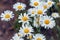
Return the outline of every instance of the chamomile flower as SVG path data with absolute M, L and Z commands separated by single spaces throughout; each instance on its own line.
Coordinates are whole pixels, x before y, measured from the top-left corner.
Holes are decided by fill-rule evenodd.
M 60 13 L 55 13 L 57 12 L 54 13 L 53 12 L 51 16 L 55 18 L 56 18 L 60 17 L 59 14 Z
M 40 4 L 40 0 L 30 0 L 30 5 L 34 7 L 38 7 Z
M 1 20 L 7 21 L 11 21 L 9 20 L 14 17 L 14 15 L 12 11 L 8 10 L 6 10 L 6 12 L 5 10 L 3 14 L 2 12 L 0 18 L 1 16 Z
M 28 9 L 28 14 L 32 16 L 35 16 L 36 14 L 36 9 L 35 8 L 32 8 Z
M 45 36 L 42 34 L 36 34 L 33 36 L 33 40 L 46 40 Z
M 24 3 L 17 2 L 17 4 L 16 2 L 13 6 L 13 10 L 14 8 L 16 11 L 20 10 L 18 11 L 23 10 L 25 10 L 26 6 Z
M 17 33 L 12 37 L 12 39 L 10 40 L 25 40 L 22 38 L 20 38 L 21 35 Z
M 20 20 L 18 21 L 19 23 L 22 22 L 23 24 L 26 23 L 30 23 L 27 21 L 30 21 L 29 18 L 28 14 L 24 13 L 24 15 L 20 14 L 22 15 L 19 15 L 18 19 Z
M 34 32 L 32 27 L 29 25 L 25 25 L 27 26 L 22 26 L 19 31 L 20 32 L 23 34 L 24 34 L 24 36 L 29 34 L 33 34 L 30 32 Z
M 47 0 L 47 3 L 50 8 L 54 3 L 52 0 Z
M 37 9 L 36 10 L 36 14 L 41 16 L 45 14 L 46 14 L 43 8 L 42 7 Z
M 45 1 L 44 3 L 43 1 L 42 6 L 45 11 L 47 11 L 47 9 L 51 8 L 49 7 Z
M 44 16 L 41 21 L 41 26 L 48 29 L 51 28 L 52 29 L 55 25 L 55 19 L 54 21 L 53 17 L 48 16 Z

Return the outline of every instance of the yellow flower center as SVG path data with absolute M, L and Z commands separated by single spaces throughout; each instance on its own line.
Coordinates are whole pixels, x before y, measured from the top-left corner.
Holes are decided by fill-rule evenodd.
M 38 6 L 40 4 L 38 2 L 34 2 L 34 6 Z
M 53 2 L 48 2 L 48 5 L 51 5 L 52 3 Z
M 27 18 L 29 17 L 26 16 L 22 17 L 23 22 L 24 21 L 27 21 L 29 19 Z
M 32 14 L 34 14 L 34 11 L 32 11 Z
M 10 14 L 6 14 L 5 17 L 6 18 L 10 18 Z
M 44 22 L 45 24 L 49 24 L 51 22 L 49 20 L 45 20 Z
M 37 12 L 39 15 L 43 14 L 43 11 L 42 10 L 38 10 Z
M 41 38 L 37 38 L 37 40 L 43 40 Z
M 29 33 L 29 29 L 27 28 L 25 28 L 24 31 L 24 33 Z
M 46 9 L 47 7 L 47 5 L 44 5 L 43 8 Z
M 22 5 L 20 5 L 16 8 L 18 8 L 18 10 L 22 9 Z

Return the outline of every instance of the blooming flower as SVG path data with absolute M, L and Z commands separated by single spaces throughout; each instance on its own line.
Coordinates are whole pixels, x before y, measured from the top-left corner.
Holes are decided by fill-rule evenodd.
M 42 2 L 41 4 L 41 8 L 42 6 L 44 10 L 46 11 L 48 11 L 46 10 L 50 8 L 46 2 Z
M 21 26 L 19 32 L 21 32 L 24 36 L 30 34 L 32 33 L 30 32 L 34 32 L 32 27 L 29 25 L 23 26 L 22 24 L 22 28 Z
M 36 15 L 36 9 L 35 8 L 32 8 L 28 9 L 28 14 L 32 16 L 32 17 Z
M 51 16 L 55 18 L 56 18 L 60 17 L 59 14 L 60 13 L 52 13 L 52 15 Z
M 28 14 L 24 13 L 24 15 L 20 14 L 22 15 L 19 15 L 18 19 L 20 20 L 18 21 L 19 23 L 22 22 L 23 24 L 26 23 L 30 23 L 27 21 L 30 21 L 29 18 Z
M 20 10 L 18 11 L 23 10 L 25 10 L 26 6 L 24 3 L 17 2 L 17 4 L 16 2 L 13 6 L 13 10 L 14 8 L 16 11 Z
M 54 3 L 52 0 L 47 0 L 47 3 L 50 8 Z
M 55 25 L 55 19 L 54 21 L 53 17 L 48 16 L 44 16 L 41 21 L 41 26 L 45 28 L 49 28 L 47 29 L 51 28 L 52 29 Z
M 43 8 L 41 7 L 42 8 L 38 7 L 36 10 L 36 14 L 41 16 L 45 14 L 46 14 Z
M 30 5 L 34 7 L 38 7 L 40 4 L 40 0 L 30 0 Z
M 3 12 L 5 13 L 1 13 L 1 20 L 8 21 L 12 18 L 14 17 L 14 15 L 12 11 L 8 10 L 7 10 L 5 11 Z

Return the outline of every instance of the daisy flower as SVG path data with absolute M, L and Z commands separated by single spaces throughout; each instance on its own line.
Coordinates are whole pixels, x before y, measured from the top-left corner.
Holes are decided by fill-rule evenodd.
M 45 36 L 42 34 L 36 34 L 33 36 L 33 40 L 46 40 Z
M 34 7 L 38 7 L 40 4 L 40 0 L 30 0 L 30 5 Z
M 47 0 L 47 3 L 50 8 L 54 3 L 52 0 Z
M 28 14 L 24 13 L 24 15 L 20 14 L 22 15 L 19 15 L 18 19 L 20 20 L 17 22 L 21 23 L 22 21 L 23 25 L 25 23 L 30 23 L 27 21 L 30 21 L 29 18 Z
M 46 14 L 43 8 L 42 7 L 38 7 L 36 10 L 36 14 L 41 16 L 45 14 Z
M 2 12 L 0 18 L 1 16 L 1 20 L 7 21 L 11 21 L 9 20 L 14 17 L 14 15 L 12 11 L 8 10 L 6 10 L 6 12 L 5 10 L 3 14 Z
M 48 11 L 46 10 L 50 8 L 46 2 L 43 2 L 41 8 L 42 6 L 44 10 L 46 11 Z
M 27 25 L 23 26 L 23 24 L 19 31 L 20 32 L 25 36 L 25 35 L 32 34 L 31 32 L 34 32 L 32 27 L 29 25 Z
M 41 20 L 41 26 L 49 29 L 50 27 L 52 29 L 55 25 L 55 19 L 54 21 L 53 17 L 48 16 L 44 16 Z
M 32 17 L 36 15 L 36 9 L 35 8 L 32 8 L 28 9 L 28 14 L 32 16 Z
M 21 35 L 17 33 L 12 37 L 12 39 L 10 40 L 25 40 L 22 38 L 20 38 Z
M 60 17 L 59 14 L 60 13 L 55 13 L 57 12 L 54 13 L 53 12 L 51 16 L 55 18 L 56 18 Z
M 17 2 L 17 4 L 16 2 L 13 6 L 13 10 L 14 8 L 16 11 L 20 10 L 18 11 L 23 10 L 25 10 L 26 6 L 24 3 Z

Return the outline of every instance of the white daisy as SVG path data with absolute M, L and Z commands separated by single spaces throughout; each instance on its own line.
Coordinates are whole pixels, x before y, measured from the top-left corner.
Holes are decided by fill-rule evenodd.
M 44 12 L 46 11 L 41 7 L 40 9 L 39 6 L 37 10 L 36 8 L 36 14 L 41 16 L 47 13 Z
M 14 15 L 12 11 L 8 10 L 6 10 L 6 12 L 5 10 L 3 14 L 2 12 L 0 18 L 1 16 L 1 20 L 7 21 L 11 21 L 9 20 L 14 17 Z
M 20 20 L 18 21 L 19 23 L 22 22 L 23 24 L 26 23 L 30 23 L 27 21 L 30 21 L 29 18 L 28 14 L 24 13 L 24 15 L 20 14 L 22 15 L 19 15 L 18 19 Z
M 30 0 L 30 5 L 34 7 L 38 7 L 40 4 L 40 0 Z
M 46 40 L 45 36 L 42 34 L 36 34 L 33 36 L 33 40 Z
M 54 21 L 53 17 L 48 16 L 44 16 L 41 20 L 41 26 L 49 29 L 50 27 L 52 29 L 55 25 L 55 19 Z
M 17 2 L 17 4 L 16 2 L 13 6 L 13 10 L 14 8 L 16 11 L 20 10 L 18 11 L 23 10 L 25 10 L 26 6 L 24 3 Z
M 30 32 L 33 32 L 33 28 L 29 25 L 25 25 L 24 27 L 22 24 L 22 28 L 21 26 L 19 32 L 22 32 L 20 33 L 24 34 L 24 36 L 32 33 Z
M 44 2 L 43 1 L 42 6 L 45 11 L 48 11 L 46 10 L 50 8 L 46 2 Z
M 60 13 L 55 13 L 57 12 L 54 13 L 53 12 L 51 16 L 55 18 L 56 18 L 60 17 L 59 14 Z
M 17 33 L 12 37 L 12 39 L 10 40 L 25 40 L 22 38 L 20 38 L 21 35 Z
M 35 8 L 32 8 L 28 9 L 28 14 L 32 16 L 35 16 L 36 14 L 36 9 Z
M 54 3 L 52 0 L 47 0 L 47 3 L 50 8 Z

